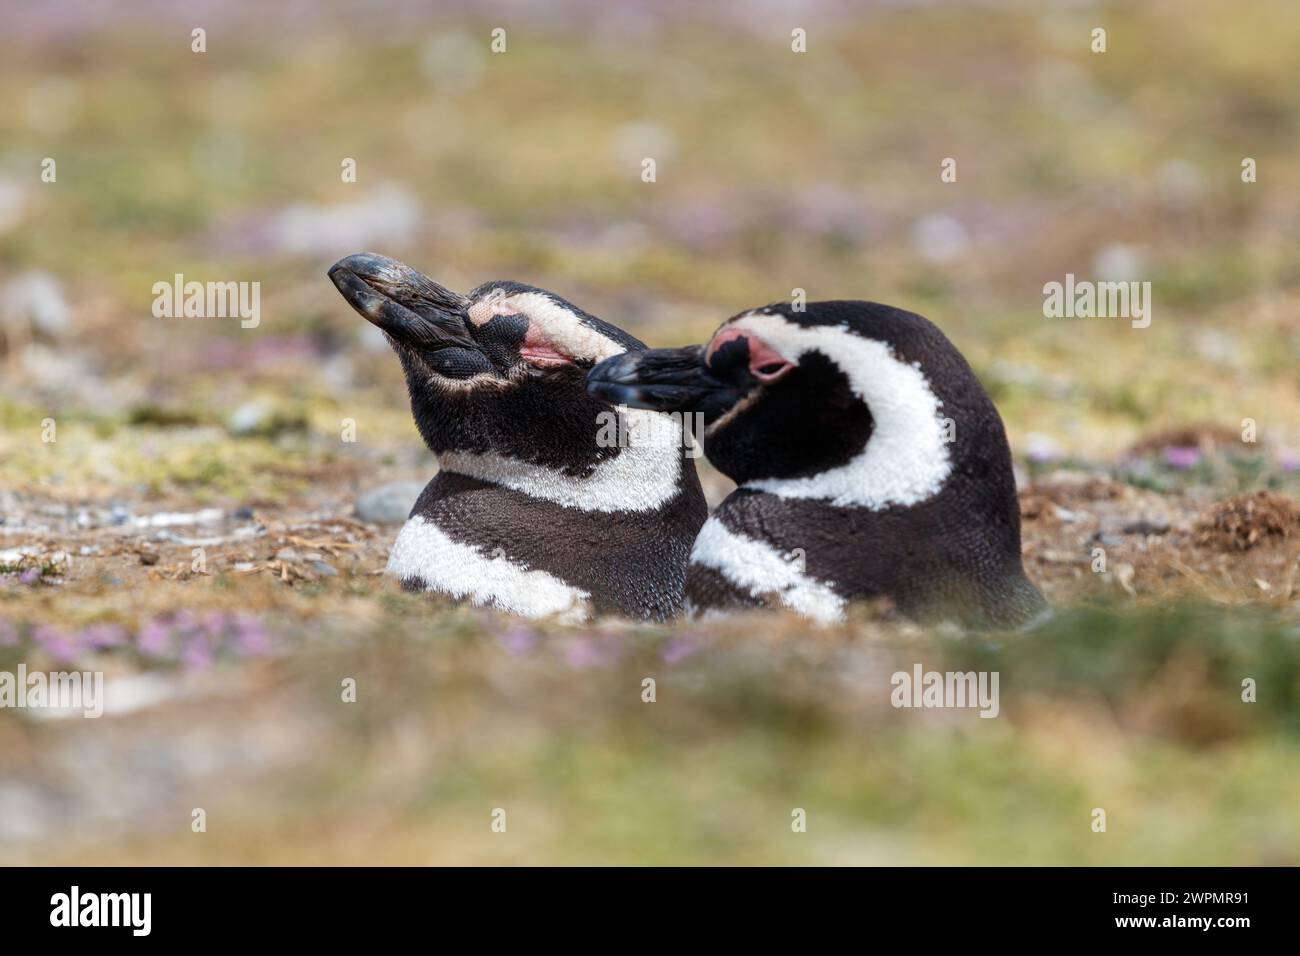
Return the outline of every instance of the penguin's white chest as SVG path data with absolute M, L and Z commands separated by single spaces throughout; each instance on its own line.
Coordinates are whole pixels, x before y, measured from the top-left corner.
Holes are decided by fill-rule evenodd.
M 708 519 L 698 535 L 689 562 L 718 571 L 732 584 L 754 597 L 774 597 L 784 606 L 821 624 L 836 623 L 844 619 L 846 601 L 828 585 L 803 571 L 800 555 L 784 553 L 769 542 L 757 540 L 729 529 L 715 516 Z
M 426 589 L 447 594 L 455 598 L 533 618 L 555 617 L 564 623 L 581 623 L 590 616 L 590 594 L 543 570 L 528 568 L 510 561 L 500 550 L 490 554 L 471 544 L 455 541 L 434 523 L 418 515 L 409 519 L 397 537 L 389 557 L 387 573 L 405 582 L 416 580 Z

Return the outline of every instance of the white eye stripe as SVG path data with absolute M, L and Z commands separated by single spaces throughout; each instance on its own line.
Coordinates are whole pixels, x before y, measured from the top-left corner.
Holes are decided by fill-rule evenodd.
M 856 335 L 838 326 L 801 326 L 781 316 L 755 313 L 736 320 L 735 326 L 755 332 L 793 362 L 809 351 L 818 351 L 833 360 L 848 378 L 851 390 L 870 408 L 874 429 L 863 451 L 845 465 L 806 478 L 758 480 L 748 486 L 784 497 L 824 499 L 841 506 L 860 506 L 879 511 L 894 505 L 913 505 L 938 493 L 952 469 L 949 445 L 945 438 L 941 403 L 918 365 L 900 361 L 886 342 Z
M 509 294 L 494 289 L 468 309 L 469 320 L 477 326 L 484 325 L 497 315 L 523 314 L 537 332 L 560 351 L 576 359 L 600 360 L 626 352 L 625 346 L 607 337 L 581 320 L 578 315 L 558 304 L 548 296 L 539 292 L 525 292 Z

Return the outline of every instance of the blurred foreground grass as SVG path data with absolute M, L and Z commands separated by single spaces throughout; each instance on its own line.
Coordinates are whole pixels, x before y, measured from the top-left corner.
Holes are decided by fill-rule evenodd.
M 459 610 L 429 618 L 426 603 L 394 594 L 386 613 L 355 629 L 329 617 L 310 622 L 289 653 L 257 663 L 237 692 L 220 680 L 173 705 L 167 730 L 142 715 L 22 729 L 0 714 L 0 740 L 36 773 L 53 735 L 72 735 L 56 749 L 82 755 L 87 792 L 62 791 L 80 809 L 59 840 L 9 849 L 10 859 L 198 863 L 785 863 L 1300 864 L 1300 639 L 1295 624 L 1264 614 L 1201 608 L 1120 613 L 1106 608 L 1066 612 L 1035 633 L 992 641 L 927 634 L 896 622 L 862 619 L 833 632 L 812 633 L 788 618 L 674 630 L 616 626 L 584 631 L 540 629 Z M 916 664 L 936 670 L 994 669 L 1000 673 L 1001 714 L 990 720 L 969 711 L 895 710 L 890 705 L 890 674 Z M 107 785 L 119 798 L 148 805 L 147 825 L 100 802 L 89 781 L 109 767 L 122 781 L 144 775 L 137 786 Z M 206 809 L 208 832 L 189 833 L 190 809 Z M 343 676 L 357 680 L 357 703 L 339 701 Z M 1258 684 L 1258 703 L 1242 703 L 1241 680 Z M 807 811 L 807 833 L 791 832 L 793 809 Z M 506 833 L 489 830 L 495 808 L 506 810 Z M 656 679 L 656 702 L 641 701 L 645 677 Z M 1106 810 L 1106 833 L 1090 829 L 1096 807 Z

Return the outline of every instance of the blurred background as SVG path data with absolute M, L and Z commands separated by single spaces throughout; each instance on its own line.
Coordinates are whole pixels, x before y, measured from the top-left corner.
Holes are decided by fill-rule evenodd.
M 106 670 L 110 712 L 90 721 L 0 710 L 0 860 L 21 862 L 556 863 L 1300 863 L 1300 633 L 1295 585 L 1300 538 L 1300 166 L 1300 18 L 1291 2 L 730 2 L 0 3 L 0 444 L 0 665 Z M 461 292 L 494 278 L 541 285 L 657 346 L 703 341 L 730 314 L 789 296 L 874 299 L 926 314 L 962 349 L 1001 409 L 1018 463 L 1028 572 L 1062 611 L 1043 633 L 991 642 L 913 626 L 878 607 L 827 633 L 776 616 L 735 625 L 567 629 L 532 625 L 403 594 L 379 574 L 408 503 L 437 466 L 413 431 L 397 360 L 324 278 L 335 259 L 365 249 L 398 257 Z M 888 674 L 915 663 L 1002 671 L 1002 717 L 893 711 Z M 1043 317 L 1043 285 L 1066 277 L 1152 283 L 1152 323 Z M 153 286 L 184 279 L 260 283 L 260 320 L 154 317 Z M 1241 703 L 1242 679 L 1260 681 L 1258 703 Z M 1092 808 L 1108 808 L 1110 831 L 1091 831 Z M 508 833 L 489 832 L 493 808 L 508 810 Z M 644 676 L 659 680 L 657 703 L 640 701 Z M 794 807 L 808 810 L 808 833 L 790 832 Z M 358 682 L 357 703 L 339 700 L 344 678 Z M 705 471 L 714 502 L 727 482 Z

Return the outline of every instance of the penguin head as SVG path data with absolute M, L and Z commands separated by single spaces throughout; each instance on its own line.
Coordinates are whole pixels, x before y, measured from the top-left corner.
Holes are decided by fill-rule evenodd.
M 808 304 L 802 312 L 785 303 L 743 312 L 724 323 L 707 344 L 679 349 L 655 349 L 604 360 L 588 376 L 588 391 L 612 403 L 664 411 L 696 413 L 703 419 L 703 447 L 711 463 L 738 483 L 877 508 L 916 503 L 937 493 L 959 462 L 963 445 L 977 444 L 985 428 L 981 417 L 991 414 L 1001 435 L 1000 420 L 968 365 L 937 327 L 918 315 L 871 302 L 835 301 Z
M 376 254 L 362 253 L 339 260 L 327 273 L 342 295 L 362 317 L 383 331 L 402 363 L 417 426 L 430 449 L 439 454 L 453 451 L 496 454 L 577 473 L 620 451 L 597 443 L 597 416 L 609 407 L 586 393 L 585 374 L 601 359 L 645 347 L 639 340 L 547 291 L 512 281 L 487 282 L 465 295 L 450 290 L 402 262 Z

